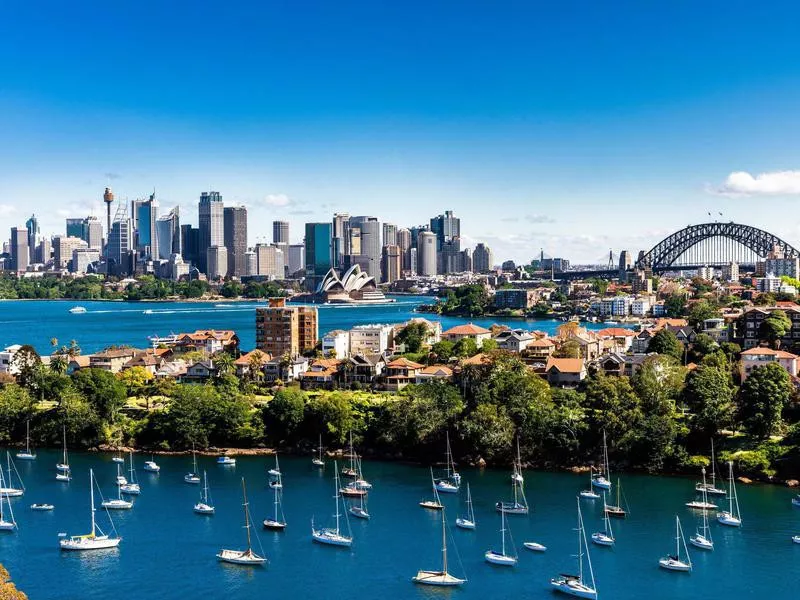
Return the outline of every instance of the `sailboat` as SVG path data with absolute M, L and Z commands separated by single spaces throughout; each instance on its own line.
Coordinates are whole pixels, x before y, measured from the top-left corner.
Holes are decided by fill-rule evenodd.
M 463 529 L 474 530 L 476 527 L 476 522 L 474 514 L 473 506 L 469 484 L 467 482 L 467 493 L 466 502 L 467 512 L 466 516 L 456 518 L 456 526 Z
M 674 555 L 669 555 L 659 560 L 659 566 L 668 570 L 684 572 L 690 572 L 692 569 L 692 564 L 685 541 L 679 518 L 676 514 L 676 551 Z M 681 548 L 683 548 L 683 560 L 681 557 Z
M 281 472 L 280 470 L 278 456 L 277 451 L 275 454 L 275 467 L 268 470 L 268 475 L 272 478 L 277 478 L 281 476 Z
M 411 579 L 416 584 L 446 587 L 462 586 L 466 581 L 466 579 L 457 578 L 448 572 L 447 548 L 447 541 L 445 521 L 445 512 L 443 509 L 442 514 L 442 565 L 441 570 L 437 571 L 421 570 Z
M 154 457 L 155 456 L 151 455 L 151 459 L 149 461 L 145 461 L 143 468 L 146 471 L 156 473 L 160 472 L 160 466 L 154 461 Z
M 593 487 L 594 475 L 593 467 L 590 467 L 589 471 L 590 475 L 589 487 L 586 489 L 579 492 L 579 497 L 586 499 L 598 499 L 602 496 L 594 491 Z
M 7 477 L 3 483 L 0 483 L 0 494 L 4 495 L 7 497 L 19 497 L 23 495 L 25 490 L 24 484 L 14 462 L 12 460 L 10 452 L 7 451 Z M 18 488 L 13 486 L 12 469 L 17 478 L 20 487 Z
M 109 510 L 127 510 L 133 508 L 133 503 L 122 498 L 121 485 L 117 485 L 118 495 L 117 499 L 101 500 L 101 506 Z M 117 463 L 118 474 L 120 465 Z M 120 475 L 118 475 L 116 480 L 120 480 Z
M 124 456 L 123 458 L 119 452 L 116 456 L 112 457 L 112 461 L 115 463 L 124 464 Z
M 286 526 L 285 517 L 283 513 L 281 500 L 282 494 L 282 484 L 279 486 L 272 486 L 274 497 L 274 514 L 272 519 L 268 518 L 263 520 L 263 525 L 265 529 L 277 531 L 283 531 Z M 280 475 L 278 481 L 281 482 Z
M 65 426 L 63 426 L 63 453 L 62 462 L 56 464 L 57 471 L 56 478 L 57 481 L 70 481 L 71 477 L 67 450 Z
M 184 482 L 190 484 L 195 485 L 199 485 L 201 480 L 198 474 L 198 469 L 194 444 L 193 445 L 192 453 L 193 461 L 193 467 L 191 472 L 187 473 L 184 477 Z
M 800 494 L 796 494 L 794 498 L 792 498 L 791 502 L 793 506 L 798 507 L 800 507 Z
M 194 505 L 193 509 L 195 513 L 203 515 L 214 515 L 215 509 L 210 499 L 209 490 L 206 471 L 204 469 L 203 478 L 203 488 L 201 492 L 201 500 Z
M 609 516 L 617 518 L 626 518 L 628 512 L 622 506 L 620 499 L 621 494 L 622 490 L 620 479 L 618 478 L 617 490 L 617 494 L 616 505 L 609 505 L 604 503 L 604 513 Z
M 439 492 L 448 493 L 458 493 L 460 486 L 461 477 L 460 476 L 455 469 L 449 437 L 449 431 L 446 434 L 446 474 L 444 478 L 437 480 L 434 484 Z
M 131 495 L 139 495 L 141 492 L 140 485 L 136 482 L 135 471 L 133 461 L 133 454 L 132 451 L 129 453 L 130 467 L 129 471 L 130 477 L 129 481 L 121 485 L 120 488 L 121 493 Z
M 338 466 L 335 460 L 334 470 L 335 486 L 335 493 L 334 497 L 335 503 L 335 518 L 336 524 L 335 528 L 329 528 L 315 529 L 312 517 L 312 540 L 315 542 L 329 545 L 349 547 L 352 545 L 352 534 L 346 536 L 341 533 L 340 528 L 340 520 L 342 515 L 340 512 L 340 502 L 341 496 L 339 492 L 339 477 Z M 346 511 L 344 515 L 349 534 L 349 522 Z
M 352 485 L 357 489 L 364 490 L 370 490 L 374 486 L 364 478 L 363 474 L 362 461 L 360 457 L 356 454 L 355 459 L 356 468 L 357 472 L 356 478 Z
M 423 508 L 434 510 L 443 510 L 444 507 L 439 496 L 438 489 L 435 484 L 432 468 L 431 469 L 431 479 L 434 496 L 434 500 L 424 500 L 419 502 L 419 506 Z
M 31 461 L 36 459 L 36 454 L 30 450 L 30 420 L 26 420 L 26 447 L 24 451 L 21 451 L 16 454 L 16 458 L 19 460 L 27 460 Z
M 694 535 L 690 536 L 690 543 L 698 548 L 708 550 L 713 550 L 714 546 L 710 531 L 707 512 L 703 509 L 702 514 L 702 526 Z M 703 483 L 702 490 L 702 500 L 705 504 L 707 501 L 707 488 L 705 484 L 705 467 L 702 470 Z
M 603 468 L 594 475 L 591 482 L 594 487 L 605 490 L 610 490 L 612 486 L 610 475 L 610 466 L 608 456 L 608 454 L 606 434 L 604 430 L 603 435 Z
M 696 499 L 686 503 L 687 508 L 702 510 L 704 512 L 708 510 L 712 510 L 719 507 L 715 504 L 708 501 L 708 489 L 713 486 L 706 483 L 706 478 L 705 476 L 706 472 L 705 467 L 701 468 L 702 476 L 702 483 L 698 483 L 695 487 L 695 491 L 701 495 L 701 500 Z
M 0 491 L 0 531 L 15 531 L 18 527 L 14 517 L 12 506 L 8 494 Z M 5 485 L 2 473 L 2 469 L 0 469 L 0 488 L 5 489 Z M 4 504 L 7 505 L 7 513 L 4 509 Z
M 128 482 L 127 478 L 123 475 L 122 476 L 121 469 L 122 465 L 119 463 L 117 463 L 117 475 L 115 479 L 117 486 L 121 486 L 127 484 Z
M 359 504 L 350 506 L 349 512 L 356 517 L 362 519 L 369 520 L 371 517 L 367 509 L 365 501 L 365 496 L 359 496 Z
M 253 552 L 252 548 L 250 531 L 251 523 L 249 513 L 249 507 L 246 495 L 245 481 L 243 477 L 242 480 L 243 505 L 247 544 L 247 550 L 235 550 L 223 549 L 216 555 L 218 559 L 223 562 L 241 565 L 255 566 L 262 565 L 266 562 L 266 558 L 260 556 Z
M 728 492 L 729 507 L 728 511 L 723 511 L 717 514 L 717 521 L 725 526 L 740 527 L 742 523 L 735 483 L 733 475 L 733 461 L 728 461 L 729 471 L 729 494 Z
M 95 484 L 93 474 L 93 470 L 90 469 L 90 496 L 91 518 L 91 531 L 89 534 L 74 536 L 59 540 L 61 550 L 78 551 L 97 550 L 117 547 L 122 540 L 116 533 L 109 513 L 109 520 L 115 535 L 113 537 L 105 534 L 103 532 L 96 523 L 95 515 L 96 509 L 94 503 L 94 488 Z
M 695 490 L 700 494 L 704 489 L 708 495 L 726 496 L 726 490 L 716 487 L 716 466 L 714 444 L 713 437 L 711 440 L 711 483 L 704 482 L 695 484 Z
M 515 566 L 518 560 L 513 543 L 513 539 L 511 539 L 511 547 L 514 554 L 506 554 L 506 533 L 508 532 L 510 538 L 510 533 L 507 528 L 506 521 L 506 513 L 501 511 L 501 552 L 489 549 L 485 554 L 485 560 L 490 563 L 502 566 Z
M 596 600 L 598 595 L 588 545 L 586 538 L 580 505 L 580 501 L 576 499 L 578 515 L 577 537 L 578 547 L 577 559 L 578 563 L 578 574 L 561 574 L 549 581 L 554 590 L 571 596 Z M 587 561 L 590 581 L 584 581 L 584 555 Z
M 350 467 L 342 467 L 341 474 L 345 477 L 356 478 L 358 474 L 355 465 L 354 461 L 355 455 L 353 444 L 353 440 L 352 431 L 350 431 L 349 436 L 349 449 Z
M 604 511 L 603 521 L 604 523 L 604 530 L 601 532 L 596 532 L 591 535 L 592 542 L 598 545 L 609 547 L 613 547 L 615 540 L 608 511 Z M 605 490 L 603 493 L 603 498 L 604 506 L 606 506 L 605 495 Z
M 517 436 L 516 441 L 516 448 L 517 450 L 516 459 L 513 465 L 513 471 L 511 477 L 512 481 L 517 484 L 521 486 L 524 482 L 524 478 L 522 474 L 522 469 L 520 449 L 519 442 L 519 436 Z
M 324 467 L 325 463 L 323 459 L 323 454 L 322 437 L 320 434 L 319 439 L 318 451 L 318 455 L 312 459 L 312 465 L 316 467 Z
M 507 514 L 528 514 L 529 508 L 525 497 L 523 484 L 524 478 L 523 479 L 521 473 L 517 468 L 517 463 L 515 463 L 514 471 L 520 478 L 512 478 L 513 502 L 505 502 L 501 501 L 496 503 L 496 509 Z

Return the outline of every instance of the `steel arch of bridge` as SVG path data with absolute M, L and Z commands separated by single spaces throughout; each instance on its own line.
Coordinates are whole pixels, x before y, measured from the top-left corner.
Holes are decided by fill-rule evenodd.
M 687 227 L 670 235 L 657 244 L 636 262 L 636 268 L 649 268 L 654 269 L 668 267 L 674 264 L 679 257 L 694 246 L 706 240 L 717 237 L 728 238 L 744 246 L 763 258 L 777 246 L 782 251 L 786 257 L 800 257 L 800 252 L 782 239 L 766 231 L 750 226 L 731 222 L 729 223 L 706 223 Z

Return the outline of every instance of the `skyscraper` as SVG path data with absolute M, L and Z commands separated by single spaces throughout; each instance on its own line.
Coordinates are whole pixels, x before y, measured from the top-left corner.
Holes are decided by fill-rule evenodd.
M 158 243 L 158 257 L 153 257 L 168 261 L 173 254 L 182 254 L 181 233 L 181 229 L 179 215 L 179 207 L 175 206 L 169 213 L 158 218 L 156 222 L 156 236 Z
M 399 246 L 393 244 L 383 246 L 382 264 L 383 280 L 386 283 L 391 283 L 400 279 L 402 266 L 401 253 Z
M 183 260 L 189 263 L 194 267 L 198 266 L 199 231 L 199 229 L 187 224 L 187 225 L 180 225 L 181 234 L 180 238 L 181 246 L 181 255 Z
M 383 246 L 397 245 L 397 225 L 390 223 L 383 223 L 382 229 L 383 235 L 383 241 L 382 239 Z
M 273 244 L 289 244 L 289 223 L 286 221 L 273 221 Z
M 228 254 L 226 246 L 212 246 L 207 249 L 207 266 L 208 268 L 207 275 L 210 280 L 222 279 L 228 275 L 227 269 L 228 267 Z
M 107 256 L 110 263 L 109 270 L 110 274 L 123 275 L 127 275 L 130 271 L 130 255 L 133 248 L 133 235 L 131 222 L 127 217 L 127 212 L 122 213 L 122 215 L 119 210 L 108 237 L 108 241 Z
M 28 245 L 28 232 L 27 228 L 17 227 L 11 228 L 11 270 L 15 271 L 18 273 L 26 271 L 29 264 L 30 255 Z
M 39 238 L 40 232 L 38 221 L 35 215 L 31 215 L 31 217 L 26 221 L 27 241 L 29 252 L 29 262 L 32 263 L 37 262 L 35 259 L 35 250 Z
M 441 250 L 444 243 L 454 238 L 460 238 L 460 219 L 454 216 L 453 211 L 445 211 L 444 214 L 430 219 L 430 228 L 431 232 L 435 233 L 437 238 L 437 251 Z
M 84 235 L 83 239 L 87 242 L 89 249 L 102 250 L 103 240 L 103 227 L 101 222 L 97 217 L 89 216 L 84 221 Z
M 436 234 L 430 231 L 421 231 L 418 236 L 417 259 L 418 264 L 417 269 L 418 274 L 424 276 L 435 276 L 437 273 L 437 250 L 436 248 L 437 238 Z
M 199 202 L 198 213 L 199 235 L 197 257 L 198 268 L 202 273 L 207 273 L 207 250 L 213 246 L 224 246 L 224 206 L 220 192 L 202 192 Z
M 305 251 L 306 287 L 307 291 L 315 291 L 318 285 L 332 266 L 332 250 L 331 245 L 332 223 L 305 223 Z
M 473 271 L 477 273 L 485 273 L 491 270 L 493 261 L 491 249 L 483 243 L 478 243 L 475 248 L 472 254 Z
M 84 228 L 84 218 L 66 218 L 66 235 L 69 237 L 75 237 L 81 239 L 85 239 Z
M 132 215 L 135 239 L 136 249 L 139 254 L 142 258 L 158 260 L 159 256 L 158 241 L 157 237 L 156 226 L 158 215 L 158 202 L 155 197 L 155 194 L 151 194 L 149 198 L 145 200 L 136 200 L 132 202 Z
M 223 212 L 224 216 L 224 244 L 227 249 L 227 257 L 228 263 L 227 274 L 231 276 L 240 277 L 246 275 L 246 261 L 245 254 L 247 251 L 247 209 L 242 206 L 238 207 L 225 207 Z
M 256 262 L 256 274 L 260 276 L 268 277 L 272 279 L 283 279 L 284 277 L 286 257 L 282 248 L 276 245 L 257 244 L 255 248 Z
M 410 259 L 410 251 L 412 246 L 411 241 L 411 233 L 409 229 L 405 228 L 401 228 L 396 233 L 396 240 L 401 252 L 401 270 L 411 270 Z
M 287 265 L 288 277 L 294 277 L 296 273 L 305 271 L 305 248 L 304 244 L 293 244 L 288 247 Z
M 333 215 L 332 228 L 332 241 L 333 261 L 335 268 L 341 268 L 344 261 L 344 257 L 352 253 L 360 253 L 360 248 L 358 252 L 353 252 L 351 248 L 350 217 L 349 213 L 337 213 Z
M 361 232 L 361 255 L 367 257 L 367 271 L 370 276 L 375 278 L 376 281 L 381 281 L 381 252 L 382 248 L 381 237 L 381 225 L 376 217 L 366 216 L 357 216 L 350 219 L 351 227 L 358 227 Z

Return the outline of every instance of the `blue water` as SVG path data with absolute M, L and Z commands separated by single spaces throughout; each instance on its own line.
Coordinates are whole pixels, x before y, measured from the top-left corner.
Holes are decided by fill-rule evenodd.
M 50 342 L 55 337 L 62 345 L 75 338 L 85 353 L 95 352 L 111 345 L 149 346 L 148 337 L 156 335 L 161 336 L 200 329 L 232 329 L 236 331 L 245 350 L 255 347 L 255 309 L 264 303 L 248 302 L 224 303 L 167 302 L 161 303 L 47 301 L 2 301 L 0 305 L 0 345 L 4 347 L 11 344 L 31 344 L 41 353 L 53 351 Z M 319 306 L 319 334 L 336 329 L 348 329 L 357 324 L 385 323 L 392 324 L 420 316 L 441 321 L 444 329 L 466 322 L 467 319 L 413 313 L 414 308 L 424 302 L 432 302 L 433 298 L 400 296 L 395 303 L 376 306 Z M 487 327 L 494 323 L 553 332 L 561 322 L 553 320 L 529 320 L 487 317 L 471 320 L 475 323 Z M 83 305 L 88 311 L 84 314 L 72 314 L 67 311 L 75 305 Z M 587 324 L 590 328 L 603 326 Z
M 99 553 L 61 553 L 58 548 L 57 532 L 82 533 L 88 528 L 88 468 L 93 466 L 104 494 L 113 495 L 115 468 L 108 454 L 75 454 L 70 458 L 77 477 L 67 485 L 53 480 L 58 453 L 41 451 L 37 462 L 17 464 L 28 488 L 24 497 L 12 500 L 20 527 L 19 532 L 0 535 L 0 560 L 32 600 L 131 597 L 152 599 L 219 598 L 238 600 L 284 597 L 352 600 L 354 593 L 364 598 L 551 598 L 547 580 L 556 573 L 574 571 L 575 535 L 575 495 L 586 483 L 586 478 L 568 474 L 526 472 L 526 492 L 535 510 L 529 515 L 508 517 L 509 526 L 521 559 L 516 568 L 493 567 L 484 562 L 483 552 L 499 546 L 499 518 L 492 505 L 510 494 L 509 472 L 461 469 L 462 477 L 471 484 L 478 528 L 472 533 L 450 527 L 451 571 L 470 580 L 462 589 L 447 591 L 414 586 L 409 579 L 420 569 L 438 569 L 440 562 L 440 515 L 418 508 L 418 501 L 431 495 L 427 468 L 365 461 L 364 474 L 374 485 L 368 503 L 372 521 L 351 520 L 354 542 L 350 550 L 320 546 L 310 542 L 310 519 L 328 525 L 333 511 L 332 465 L 321 472 L 311 467 L 309 459 L 282 459 L 287 531 L 274 534 L 257 529 L 258 539 L 271 563 L 258 569 L 219 564 L 214 557 L 221 547 L 238 548 L 244 544 L 239 477 L 246 477 L 253 516 L 257 523 L 270 514 L 272 494 L 266 487 L 266 470 L 273 462 L 267 457 L 239 458 L 236 468 L 216 466 L 212 457 L 200 457 L 200 468 L 208 471 L 216 516 L 203 518 L 191 512 L 200 490 L 181 481 L 191 464 L 189 457 L 158 457 L 162 473 L 154 475 L 139 471 L 142 493 L 132 510 L 113 513 L 122 541 L 120 549 Z M 774 600 L 797 599 L 800 545 L 792 544 L 789 536 L 800 533 L 800 510 L 790 507 L 791 490 L 766 486 L 738 486 L 744 525 L 740 530 L 711 525 L 716 548 L 712 553 L 690 550 L 696 569 L 690 574 L 669 573 L 658 568 L 657 559 L 674 549 L 674 514 L 680 515 L 687 537 L 695 528 L 694 516 L 682 504 L 693 496 L 693 480 L 630 475 L 623 480 L 631 511 L 629 520 L 613 522 L 618 545 L 613 549 L 590 547 L 600 598 L 639 599 L 754 598 L 765 595 Z M 601 528 L 601 503 L 582 501 L 588 534 Z M 460 508 L 457 496 L 442 495 L 451 526 Z M 56 505 L 52 513 L 31 513 L 29 504 L 46 501 Z M 521 542 L 535 540 L 549 547 L 545 554 L 528 552 Z

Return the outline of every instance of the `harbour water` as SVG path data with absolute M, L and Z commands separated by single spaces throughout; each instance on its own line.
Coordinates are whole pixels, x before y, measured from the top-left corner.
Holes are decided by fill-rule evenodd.
M 459 469 L 465 482 L 470 482 L 478 527 L 474 532 L 459 530 L 452 525 L 461 507 L 457 496 L 442 494 L 450 530 L 450 571 L 469 580 L 463 588 L 449 591 L 415 586 L 410 579 L 420 569 L 438 569 L 441 561 L 439 513 L 422 510 L 416 503 L 431 496 L 428 470 L 421 466 L 364 461 L 364 474 L 374 485 L 368 500 L 371 521 L 350 520 L 354 541 L 351 550 L 315 545 L 310 540 L 311 517 L 320 525 L 332 524 L 333 463 L 329 460 L 324 470 L 313 469 L 308 458 L 282 458 L 286 531 L 280 534 L 260 530 L 260 522 L 272 512 L 272 493 L 266 486 L 271 457 L 239 457 L 236 467 L 217 466 L 213 457 L 199 457 L 200 469 L 207 469 L 216 515 L 207 518 L 192 513 L 201 489 L 184 483 L 182 475 L 192 468 L 190 456 L 156 457 L 162 471 L 156 475 L 140 470 L 148 456 L 136 455 L 142 492 L 131 511 L 115 511 L 114 520 L 123 541 L 117 550 L 80 554 L 58 550 L 58 532 L 85 533 L 89 525 L 88 468 L 93 467 L 105 497 L 115 494 L 115 466 L 108 454 L 72 453 L 74 480 L 67 484 L 54 481 L 57 451 L 40 451 L 36 461 L 17 463 L 27 488 L 24 497 L 12 500 L 20 531 L 0 534 L 0 560 L 32 600 L 130 597 L 164 600 L 192 598 L 260 599 L 270 597 L 349 599 L 355 595 L 366 598 L 552 598 L 547 582 L 554 574 L 575 571 L 575 494 L 587 484 L 587 477 L 561 473 L 526 472 L 526 492 L 533 509 L 529 515 L 509 517 L 508 522 L 520 559 L 516 568 L 492 567 L 483 560 L 484 551 L 499 546 L 500 519 L 493 504 L 511 495 L 509 471 Z M 800 534 L 800 511 L 790 505 L 791 491 L 778 486 L 738 486 L 744 526 L 737 530 L 712 523 L 715 551 L 690 550 L 695 569 L 690 575 L 659 570 L 657 560 L 674 549 L 674 515 L 679 514 L 687 536 L 694 532 L 697 516 L 683 506 L 693 495 L 693 479 L 625 475 L 624 486 L 631 513 L 627 520 L 613 522 L 617 543 L 614 549 L 590 547 L 600 598 L 619 599 L 769 598 L 773 600 L 797 599 L 800 545 L 791 543 L 790 536 Z M 219 564 L 214 555 L 222 548 L 243 548 L 240 478 L 245 477 L 259 541 L 270 562 L 265 569 Z M 582 501 L 588 535 L 602 528 L 602 501 Z M 47 514 L 30 511 L 32 502 L 51 502 L 56 508 Z M 524 550 L 523 541 L 538 541 L 549 548 L 542 554 Z M 101 525 L 108 518 L 98 510 Z
M 41 353 L 52 353 L 51 339 L 55 338 L 62 344 L 77 340 L 84 353 L 95 352 L 111 345 L 130 345 L 136 347 L 146 347 L 150 336 L 161 336 L 200 329 L 232 329 L 236 331 L 245 350 L 255 346 L 255 308 L 265 303 L 251 302 L 206 303 L 190 302 L 160 302 L 156 303 L 116 302 L 85 302 L 69 300 L 59 301 L 0 301 L 0 343 L 4 347 L 11 344 L 31 344 Z M 434 301 L 431 297 L 398 296 L 396 302 L 382 305 L 349 306 L 345 305 L 319 305 L 319 334 L 335 329 L 348 329 L 355 325 L 378 323 L 398 323 L 420 316 L 441 321 L 444 329 L 468 321 L 462 318 L 420 314 L 413 312 L 416 306 Z M 561 322 L 554 320 L 543 320 L 484 317 L 469 320 L 485 327 L 495 323 L 553 333 Z M 74 306 L 85 306 L 87 313 L 72 314 L 67 311 Z M 590 328 L 603 326 L 587 324 Z

